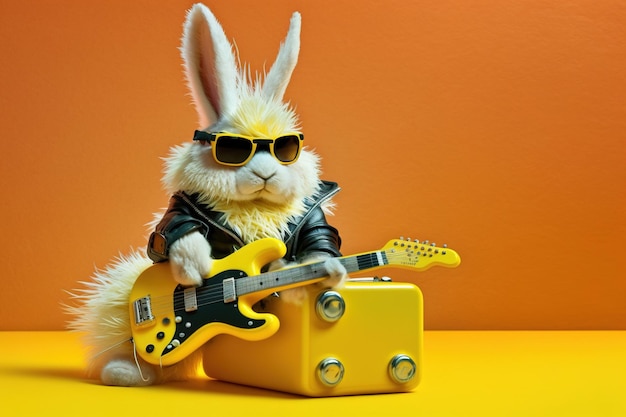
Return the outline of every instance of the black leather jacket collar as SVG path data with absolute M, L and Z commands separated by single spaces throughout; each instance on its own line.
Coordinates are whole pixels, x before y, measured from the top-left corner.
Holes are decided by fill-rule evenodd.
M 214 211 L 209 207 L 199 203 L 196 195 L 190 195 L 180 191 L 172 196 L 168 209 L 152 234 L 148 246 L 148 254 L 153 261 L 160 262 L 168 259 L 169 247 L 178 239 L 188 233 L 195 231 L 202 233 L 209 242 L 212 248 L 212 257 L 217 259 L 227 256 L 245 244 L 240 236 L 227 224 L 221 221 L 221 213 Z M 287 247 L 286 260 L 295 261 L 317 254 L 324 254 L 332 256 L 341 256 L 340 249 L 341 241 L 337 229 L 329 225 L 321 208 L 322 204 L 332 198 L 340 189 L 336 183 L 327 181 L 321 181 L 319 192 L 313 197 L 306 200 L 305 205 L 306 209 L 303 215 L 289 223 L 288 229 L 282 239 Z

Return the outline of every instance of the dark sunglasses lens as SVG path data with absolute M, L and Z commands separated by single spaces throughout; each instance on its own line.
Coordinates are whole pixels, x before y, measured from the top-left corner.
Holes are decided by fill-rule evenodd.
M 216 159 L 220 162 L 230 164 L 240 164 L 246 161 L 251 154 L 253 145 L 252 142 L 246 139 L 230 136 L 220 136 L 215 143 L 215 151 Z
M 277 159 L 283 162 L 290 162 L 294 161 L 297 157 L 299 153 L 300 145 L 300 140 L 298 136 L 294 135 L 288 135 L 277 138 L 274 143 L 274 153 Z

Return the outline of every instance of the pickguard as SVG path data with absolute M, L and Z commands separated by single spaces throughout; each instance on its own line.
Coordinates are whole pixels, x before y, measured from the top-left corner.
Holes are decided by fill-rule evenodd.
M 197 309 L 190 310 L 185 304 L 185 287 L 178 285 L 174 291 L 173 296 L 174 313 L 173 320 L 167 318 L 161 322 L 162 326 L 175 325 L 175 331 L 172 338 L 162 351 L 161 356 L 165 356 L 173 351 L 195 335 L 197 331 L 215 323 L 231 326 L 235 328 L 245 330 L 259 328 L 265 324 L 266 320 L 247 317 L 239 311 L 238 299 L 233 302 L 225 303 L 223 297 L 223 289 L 222 284 L 223 280 L 232 277 L 239 278 L 247 276 L 243 271 L 235 270 L 226 270 L 204 281 L 201 287 L 196 288 Z M 166 334 L 160 331 L 155 334 L 156 340 L 162 340 Z

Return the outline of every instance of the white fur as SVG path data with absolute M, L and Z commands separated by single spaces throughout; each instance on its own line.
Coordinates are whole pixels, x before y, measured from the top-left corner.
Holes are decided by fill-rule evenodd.
M 139 358 L 135 362 L 134 347 L 131 341 L 130 321 L 128 300 L 131 289 L 136 279 L 152 262 L 145 254 L 145 250 L 136 250 L 125 256 L 121 255 L 103 270 L 96 270 L 90 281 L 81 283 L 83 287 L 69 293 L 75 305 L 65 307 L 66 312 L 72 317 L 68 322 L 68 328 L 81 333 L 84 344 L 87 348 L 88 374 L 99 378 L 104 384 L 126 386 L 147 385 L 160 381 L 179 379 L 184 379 L 195 374 L 199 360 L 199 355 L 192 355 L 174 366 L 164 369 L 148 364 Z
M 185 286 L 200 286 L 203 280 L 210 272 L 212 261 L 211 256 L 211 248 L 204 236 L 198 232 L 192 232 L 182 237 L 172 244 L 169 255 L 172 273 L 176 281 Z
M 258 75 L 252 83 L 246 70 L 237 67 L 237 60 L 220 24 L 208 8 L 196 3 L 189 12 L 184 26 L 181 50 L 188 86 L 199 117 L 200 128 L 215 131 L 227 131 L 260 138 L 274 138 L 283 134 L 299 132 L 299 122 L 294 110 L 282 99 L 297 61 L 300 44 L 300 15 L 296 12 L 292 16 L 288 33 L 275 61 L 263 81 Z M 281 237 L 290 221 L 303 213 L 305 202 L 318 192 L 320 178 L 319 157 L 313 152 L 303 148 L 299 159 L 291 165 L 281 165 L 266 152 L 258 152 L 244 167 L 231 167 L 220 165 L 213 159 L 210 144 L 186 143 L 172 149 L 165 161 L 164 186 L 171 193 L 181 190 L 191 194 L 198 194 L 201 202 L 221 212 L 224 220 L 248 243 L 264 237 Z M 138 251 L 118 259 L 103 271 L 97 271 L 92 280 L 70 295 L 78 305 L 65 308 L 72 317 L 69 328 L 85 333 L 85 343 L 90 349 L 90 366 L 105 384 L 130 386 L 145 385 L 193 375 L 197 370 L 198 353 L 166 369 L 150 365 L 136 358 L 131 338 L 128 298 L 136 277 L 152 263 L 143 252 Z M 170 262 L 174 278 L 183 285 L 199 285 L 211 269 L 211 246 L 197 231 L 181 238 L 170 247 Z M 328 259 L 325 264 L 331 278 L 322 285 L 340 285 L 347 273 L 336 259 Z
M 201 4 L 195 4 L 189 11 L 184 28 L 181 52 L 188 84 L 198 114 L 201 128 L 226 126 L 224 118 L 232 114 L 241 100 L 240 89 L 248 86 L 244 72 L 237 68 L 235 54 L 219 22 L 208 8 Z M 277 102 L 281 101 L 298 58 L 300 43 L 300 14 L 296 12 L 291 18 L 289 31 L 285 41 L 280 49 L 276 60 L 267 75 L 265 85 L 259 90 L 265 98 Z
M 220 24 L 210 10 L 202 4 L 194 4 L 188 13 L 184 29 L 181 50 L 189 88 L 200 119 L 200 124 L 202 128 L 206 127 L 217 119 L 218 114 L 229 114 L 237 104 L 236 87 L 238 75 L 233 51 Z
M 265 95 L 281 100 L 287 87 L 291 75 L 297 63 L 300 45 L 301 16 L 297 12 L 292 15 L 290 23 L 290 28 L 284 43 L 281 47 L 278 55 L 274 64 L 271 68 L 266 78 L 263 90 Z

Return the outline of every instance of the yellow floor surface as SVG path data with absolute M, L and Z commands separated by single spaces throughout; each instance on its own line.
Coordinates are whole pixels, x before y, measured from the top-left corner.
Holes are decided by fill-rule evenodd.
M 626 416 L 626 331 L 495 331 L 489 332 L 467 331 L 425 331 L 423 377 L 419 386 L 411 393 L 319 398 L 309 398 L 221 382 L 202 377 L 189 381 L 142 388 L 124 388 L 103 386 L 84 377 L 82 350 L 76 335 L 65 332 L 0 332 L 0 416 L 86 415 L 125 416 L 303 416 L 530 416 L 584 416 L 597 417 Z

